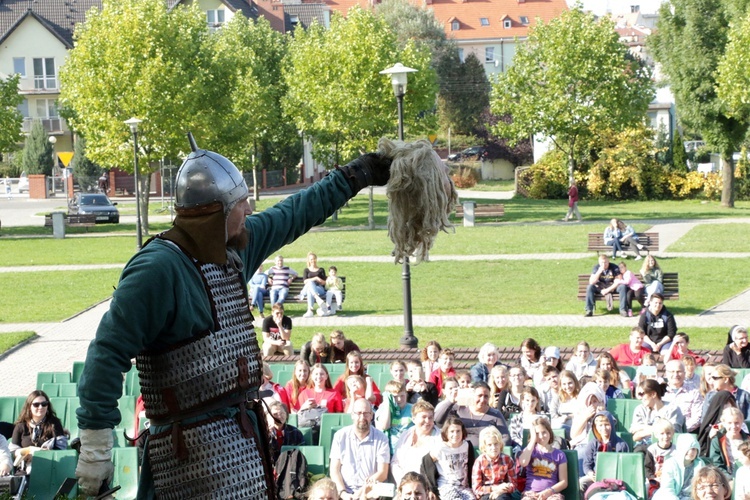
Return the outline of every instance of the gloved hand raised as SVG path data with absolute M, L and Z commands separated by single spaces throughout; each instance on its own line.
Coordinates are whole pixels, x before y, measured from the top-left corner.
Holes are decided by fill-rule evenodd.
M 342 171 L 348 180 L 354 194 L 366 187 L 373 185 L 378 186 L 382 186 L 386 185 L 390 177 L 390 173 L 391 159 L 379 153 L 367 153 L 354 160 L 346 165 L 338 167 L 338 170 Z
M 97 496 L 103 482 L 109 483 L 113 477 L 114 467 L 111 459 L 113 443 L 113 429 L 81 429 L 80 434 L 80 455 L 75 475 L 79 479 L 78 484 L 81 491 L 88 496 Z

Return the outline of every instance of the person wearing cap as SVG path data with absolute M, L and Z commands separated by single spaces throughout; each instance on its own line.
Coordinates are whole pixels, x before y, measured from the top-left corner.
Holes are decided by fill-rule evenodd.
M 247 185 L 240 171 L 230 160 L 214 152 L 199 149 L 190 135 L 192 150 L 176 174 L 176 217 L 171 229 L 150 239 L 125 267 L 110 304 L 89 347 L 83 372 L 78 386 L 80 403 L 77 413 L 81 445 L 76 475 L 81 493 L 93 497 L 112 477 L 113 428 L 121 422 L 118 400 L 122 393 L 123 373 L 132 369 L 131 358 L 136 358 L 146 414 L 151 423 L 142 464 L 138 497 L 267 499 L 276 491 L 260 394 L 262 354 L 257 341 L 247 295 L 246 282 L 266 258 L 322 222 L 366 186 L 387 184 L 392 159 L 372 152 L 330 172 L 325 178 L 258 214 L 253 214 Z
M 555 367 L 558 371 L 562 370 L 564 365 L 561 361 L 560 348 L 553 346 L 548 346 L 543 352 L 542 359 L 543 363 L 541 368 L 534 373 L 533 380 L 535 387 L 542 387 L 544 380 L 544 367 L 549 366 Z

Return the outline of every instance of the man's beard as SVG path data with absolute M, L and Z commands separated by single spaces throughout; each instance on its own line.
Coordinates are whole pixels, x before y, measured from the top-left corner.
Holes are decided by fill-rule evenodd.
M 240 232 L 240 233 L 229 238 L 227 242 L 227 246 L 235 249 L 239 251 L 243 250 L 247 247 L 249 243 L 249 239 L 248 232 L 244 230 Z

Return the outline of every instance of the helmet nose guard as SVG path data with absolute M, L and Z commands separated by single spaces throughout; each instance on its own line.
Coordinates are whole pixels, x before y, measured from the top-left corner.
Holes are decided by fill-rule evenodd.
M 249 190 L 241 173 L 233 163 L 225 157 L 217 153 L 198 148 L 190 132 L 188 136 L 192 151 L 185 160 L 178 171 L 176 178 L 176 197 L 175 208 L 187 210 L 218 202 L 222 204 L 225 214 L 229 212 L 236 203 L 248 196 Z

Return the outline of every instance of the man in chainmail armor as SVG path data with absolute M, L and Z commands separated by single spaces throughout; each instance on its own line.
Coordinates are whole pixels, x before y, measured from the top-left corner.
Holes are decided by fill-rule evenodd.
M 104 315 L 89 349 L 79 386 L 80 406 L 77 412 L 82 447 L 76 473 L 82 493 L 94 496 L 112 477 L 113 429 L 122 419 L 116 402 L 122 393 L 123 373 L 130 370 L 132 357 L 136 359 L 147 418 L 151 421 L 137 497 L 178 499 L 207 498 L 265 499 L 275 497 L 263 410 L 258 401 L 262 359 L 248 303 L 246 285 L 255 269 L 268 257 L 324 221 L 364 187 L 388 183 L 391 160 L 379 154 L 367 154 L 335 170 L 318 183 L 253 216 L 248 197 L 248 188 L 241 174 L 232 162 L 217 153 L 199 149 L 190 135 L 192 151 L 182 165 L 176 177 L 176 218 L 171 229 L 151 239 L 125 266 L 108 312 Z

